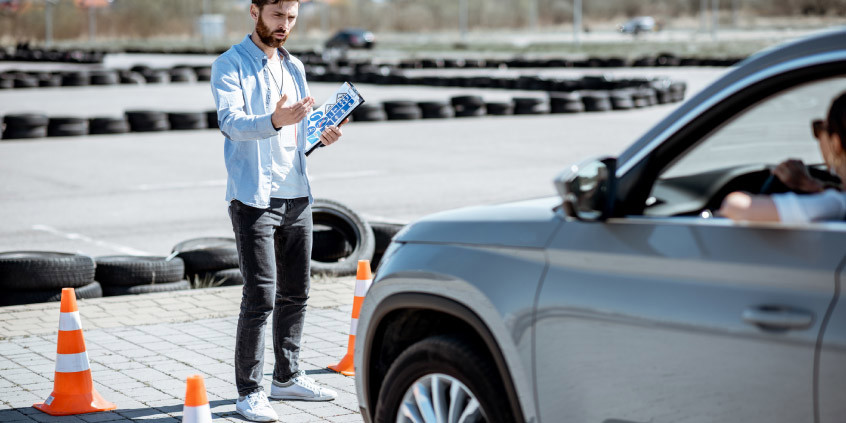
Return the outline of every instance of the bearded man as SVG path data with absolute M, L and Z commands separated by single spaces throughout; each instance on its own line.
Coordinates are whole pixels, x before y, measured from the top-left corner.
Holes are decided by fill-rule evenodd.
M 337 393 L 319 386 L 298 369 L 298 359 L 310 282 L 310 262 L 312 243 L 312 194 L 306 167 L 305 142 L 307 131 L 307 117 L 315 101 L 310 96 L 302 63 L 282 47 L 296 24 L 299 2 L 288 0 L 252 0 L 250 14 L 255 23 L 255 30 L 242 41 L 217 58 L 212 67 L 212 89 L 216 104 L 219 126 L 224 136 L 224 157 L 228 175 L 226 198 L 239 255 L 240 269 L 245 279 L 236 336 L 235 363 L 235 381 L 239 396 L 235 410 L 250 421 L 278 421 L 278 415 L 270 404 L 262 386 L 265 342 L 264 336 L 268 317 L 273 314 L 272 338 L 275 361 L 270 392 L 270 399 L 325 401 L 336 399 Z M 331 126 L 322 133 L 321 141 L 325 146 L 335 142 L 343 135 L 338 127 Z

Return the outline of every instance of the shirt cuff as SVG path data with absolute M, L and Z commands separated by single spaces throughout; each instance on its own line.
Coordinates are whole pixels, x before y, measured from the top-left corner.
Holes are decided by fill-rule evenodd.
M 281 127 L 278 129 L 273 126 L 272 119 L 272 113 L 268 113 L 267 115 L 261 116 L 257 119 L 257 129 L 263 136 L 263 138 L 268 138 L 273 136 L 278 133 L 278 132 Z

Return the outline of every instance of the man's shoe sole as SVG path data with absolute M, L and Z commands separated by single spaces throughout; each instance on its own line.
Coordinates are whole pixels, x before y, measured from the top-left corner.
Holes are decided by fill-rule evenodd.
M 268 398 L 275 400 L 298 401 L 312 401 L 316 402 L 329 401 L 336 399 L 338 397 L 327 397 L 315 398 L 311 397 L 289 396 L 282 395 L 280 396 L 275 396 L 269 395 Z
M 275 422 L 279 421 L 278 417 L 275 419 L 271 419 L 269 418 L 265 420 L 257 420 L 249 417 L 236 408 L 236 413 L 237 413 L 246 419 L 246 420 L 256 422 Z

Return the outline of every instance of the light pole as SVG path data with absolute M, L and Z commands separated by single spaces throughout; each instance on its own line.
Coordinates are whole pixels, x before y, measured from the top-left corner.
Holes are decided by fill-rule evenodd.
M 466 42 L 467 35 L 468 29 L 468 9 L 467 0 L 459 0 L 459 27 L 460 37 L 462 42 Z
M 534 31 L 538 30 L 538 0 L 529 0 L 529 19 L 530 29 Z
M 58 0 L 45 0 L 45 43 L 46 47 L 52 47 L 53 31 L 53 25 L 52 6 L 58 2 Z
M 574 0 L 574 11 L 573 15 L 574 23 L 573 22 L 574 28 L 573 27 L 574 34 L 574 39 L 576 44 L 579 45 L 581 44 L 580 35 L 582 31 L 582 0 Z
M 719 25 L 719 0 L 712 0 L 712 27 L 711 34 L 712 32 L 712 37 L 715 41 L 717 38 L 717 33 Z

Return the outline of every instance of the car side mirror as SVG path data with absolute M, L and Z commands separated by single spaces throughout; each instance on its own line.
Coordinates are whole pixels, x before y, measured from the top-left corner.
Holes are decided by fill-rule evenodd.
M 590 160 L 573 166 L 563 172 L 555 179 L 554 183 L 562 199 L 562 209 L 566 216 L 585 221 L 596 221 L 603 220 L 611 215 L 613 203 L 615 183 L 616 161 L 615 157 Z

